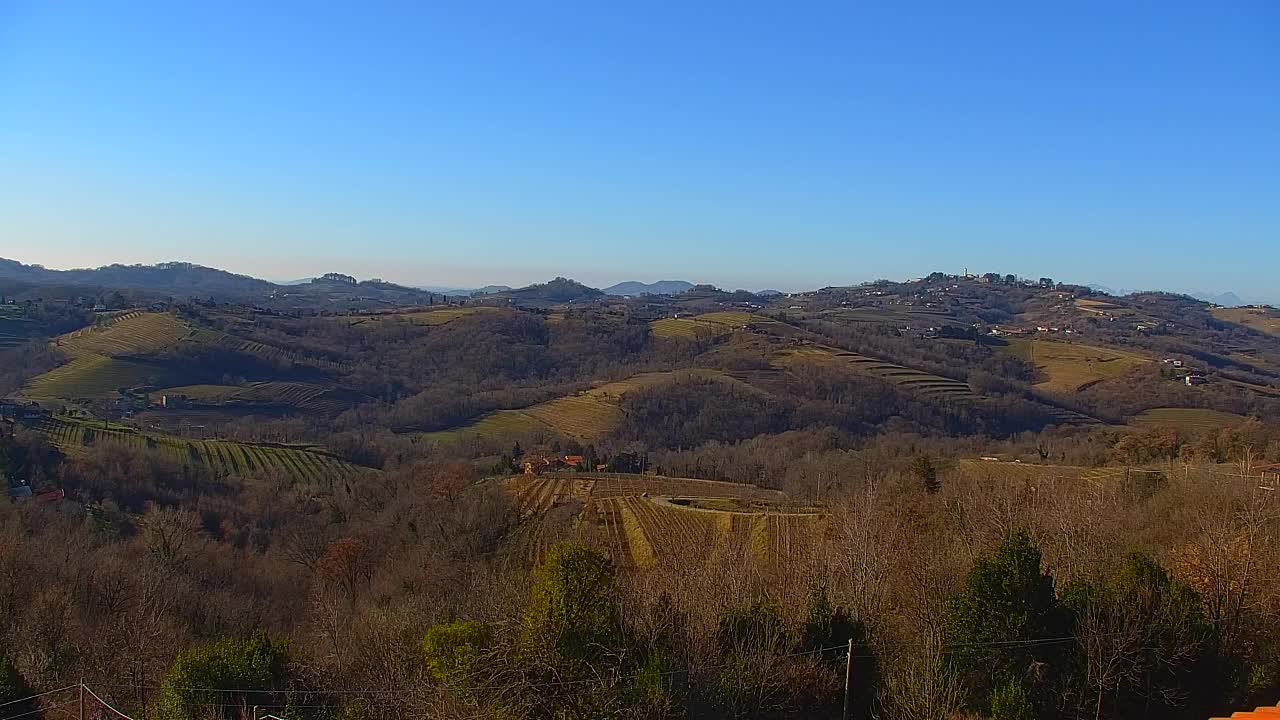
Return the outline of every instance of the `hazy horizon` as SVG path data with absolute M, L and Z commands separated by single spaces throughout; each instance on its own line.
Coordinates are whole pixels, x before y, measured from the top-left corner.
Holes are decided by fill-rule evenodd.
M 0 5 L 0 231 L 0 255 L 57 267 L 184 260 L 281 281 L 335 270 L 416 285 L 528 284 L 563 274 L 597 286 L 641 278 L 686 278 L 729 287 L 799 289 L 968 268 L 1123 287 L 1225 292 L 1277 301 L 1270 270 L 1280 262 L 1280 97 L 1271 91 L 1280 63 L 1280 7 L 1268 2 L 1166 3 L 1150 8 L 1094 3 L 1065 7 L 921 5 L 910 9 L 813 5 L 802 9 L 676 4 L 618 7 L 568 3 L 340 9 L 307 5 L 303 24 L 293 8 L 246 3 L 211 6 L 19 2 Z
M 84 264 L 57 265 L 14 257 L 5 257 L 29 265 L 38 265 L 53 270 L 93 269 L 113 264 L 132 265 L 154 265 L 166 262 L 188 262 L 281 284 L 293 283 L 333 272 L 352 275 L 359 280 L 379 279 L 410 287 L 446 289 L 475 289 L 487 286 L 506 286 L 517 288 L 548 281 L 556 277 L 565 277 L 595 288 L 605 288 L 624 282 L 639 282 L 647 284 L 666 281 L 682 281 L 697 284 L 708 283 L 727 290 L 743 289 L 753 291 L 775 290 L 783 292 L 800 292 L 827 287 L 851 286 L 882 279 L 903 282 L 935 272 L 959 275 L 966 270 L 976 275 L 988 272 L 1008 273 L 1005 269 L 985 268 L 922 268 L 919 272 L 901 277 L 880 276 L 843 279 L 818 285 L 788 285 L 784 283 L 770 283 L 747 285 L 719 282 L 712 278 L 671 274 L 651 277 L 630 275 L 623 271 L 603 273 L 578 273 L 561 271 L 545 276 L 520 276 L 519 281 L 487 276 L 470 283 L 439 282 L 397 278 L 394 271 L 379 274 L 352 272 L 350 268 L 327 267 L 313 271 L 281 275 L 265 275 L 232 266 L 213 265 L 184 258 L 171 258 L 132 262 L 118 261 Z M 1276 304 L 1280 297 L 1242 293 L 1230 288 L 1177 287 L 1165 285 L 1141 286 L 1111 285 L 1097 281 L 1065 277 L 1050 276 L 1056 281 L 1078 285 L 1101 286 L 1118 294 L 1152 291 L 1213 295 L 1236 294 L 1243 303 L 1259 303 Z M 1047 274 L 1014 274 L 1027 279 L 1037 279 Z

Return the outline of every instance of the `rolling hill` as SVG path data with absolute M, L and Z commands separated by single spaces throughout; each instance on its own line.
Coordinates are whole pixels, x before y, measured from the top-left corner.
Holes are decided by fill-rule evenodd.
M 665 295 L 675 295 L 694 288 L 694 284 L 686 281 L 672 280 L 665 280 L 646 284 L 642 282 L 632 281 L 622 282 L 603 289 L 604 293 L 608 295 L 621 296 Z
M 28 265 L 12 260 L 0 259 L 0 279 L 20 280 L 34 283 L 76 285 L 105 288 L 136 289 L 158 293 L 182 295 L 197 295 L 220 294 L 239 296 L 261 295 L 280 287 L 264 280 L 185 262 L 168 262 L 155 265 L 130 265 L 114 264 L 92 269 L 53 270 L 37 265 Z

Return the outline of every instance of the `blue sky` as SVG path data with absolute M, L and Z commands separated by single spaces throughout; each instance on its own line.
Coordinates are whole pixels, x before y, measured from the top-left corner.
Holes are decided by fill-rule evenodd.
M 794 289 L 971 268 L 1137 288 L 1229 290 L 1275 301 L 1280 252 L 1280 2 L 887 3 L 609 2 L 324 3 L 280 2 L 158 3 L 0 0 L 0 256 L 57 267 L 182 259 L 281 280 L 335 270 L 421 285 L 521 284 L 564 274 L 599 286 L 623 279 L 681 278 L 737 287 Z

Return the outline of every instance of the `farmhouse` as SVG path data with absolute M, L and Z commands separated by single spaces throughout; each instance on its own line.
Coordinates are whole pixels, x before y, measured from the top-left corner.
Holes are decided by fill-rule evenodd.
M 562 457 L 526 456 L 521 465 L 522 472 L 527 475 L 537 475 L 548 472 L 555 472 L 584 467 L 584 457 L 580 455 L 566 455 Z
M 27 403 L 8 401 L 0 401 L 0 418 L 12 420 L 39 420 L 49 413 L 36 402 Z
M 1210 381 L 1207 378 L 1201 375 L 1194 374 L 1190 374 L 1186 376 L 1184 381 L 1187 386 L 1194 386 L 1206 384 Z

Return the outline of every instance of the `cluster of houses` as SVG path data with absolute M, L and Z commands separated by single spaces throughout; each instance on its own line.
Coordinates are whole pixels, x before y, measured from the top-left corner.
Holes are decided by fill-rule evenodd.
M 1025 336 L 1035 334 L 1055 334 L 1059 333 L 1068 334 L 1074 334 L 1075 331 L 1069 328 L 1063 328 L 1056 326 L 1045 326 L 1041 325 L 1033 328 L 1018 326 L 998 325 L 990 328 L 988 334 L 992 336 Z
M 36 402 L 25 402 L 17 400 L 0 400 L 0 420 L 5 420 L 11 422 L 21 420 L 38 420 L 48 415 L 49 411 Z
M 551 472 L 582 471 L 588 471 L 593 470 L 597 472 L 604 471 L 608 466 L 604 464 L 598 464 L 593 468 L 587 466 L 585 457 L 581 455 L 566 454 L 553 456 L 527 455 L 523 457 L 520 466 L 523 473 L 529 475 L 538 475 Z
M 1165 358 L 1161 362 L 1172 369 L 1172 373 L 1175 378 L 1181 378 L 1187 386 L 1195 386 L 1207 384 L 1210 381 L 1200 371 L 1194 370 L 1186 367 L 1184 361 L 1176 358 Z

